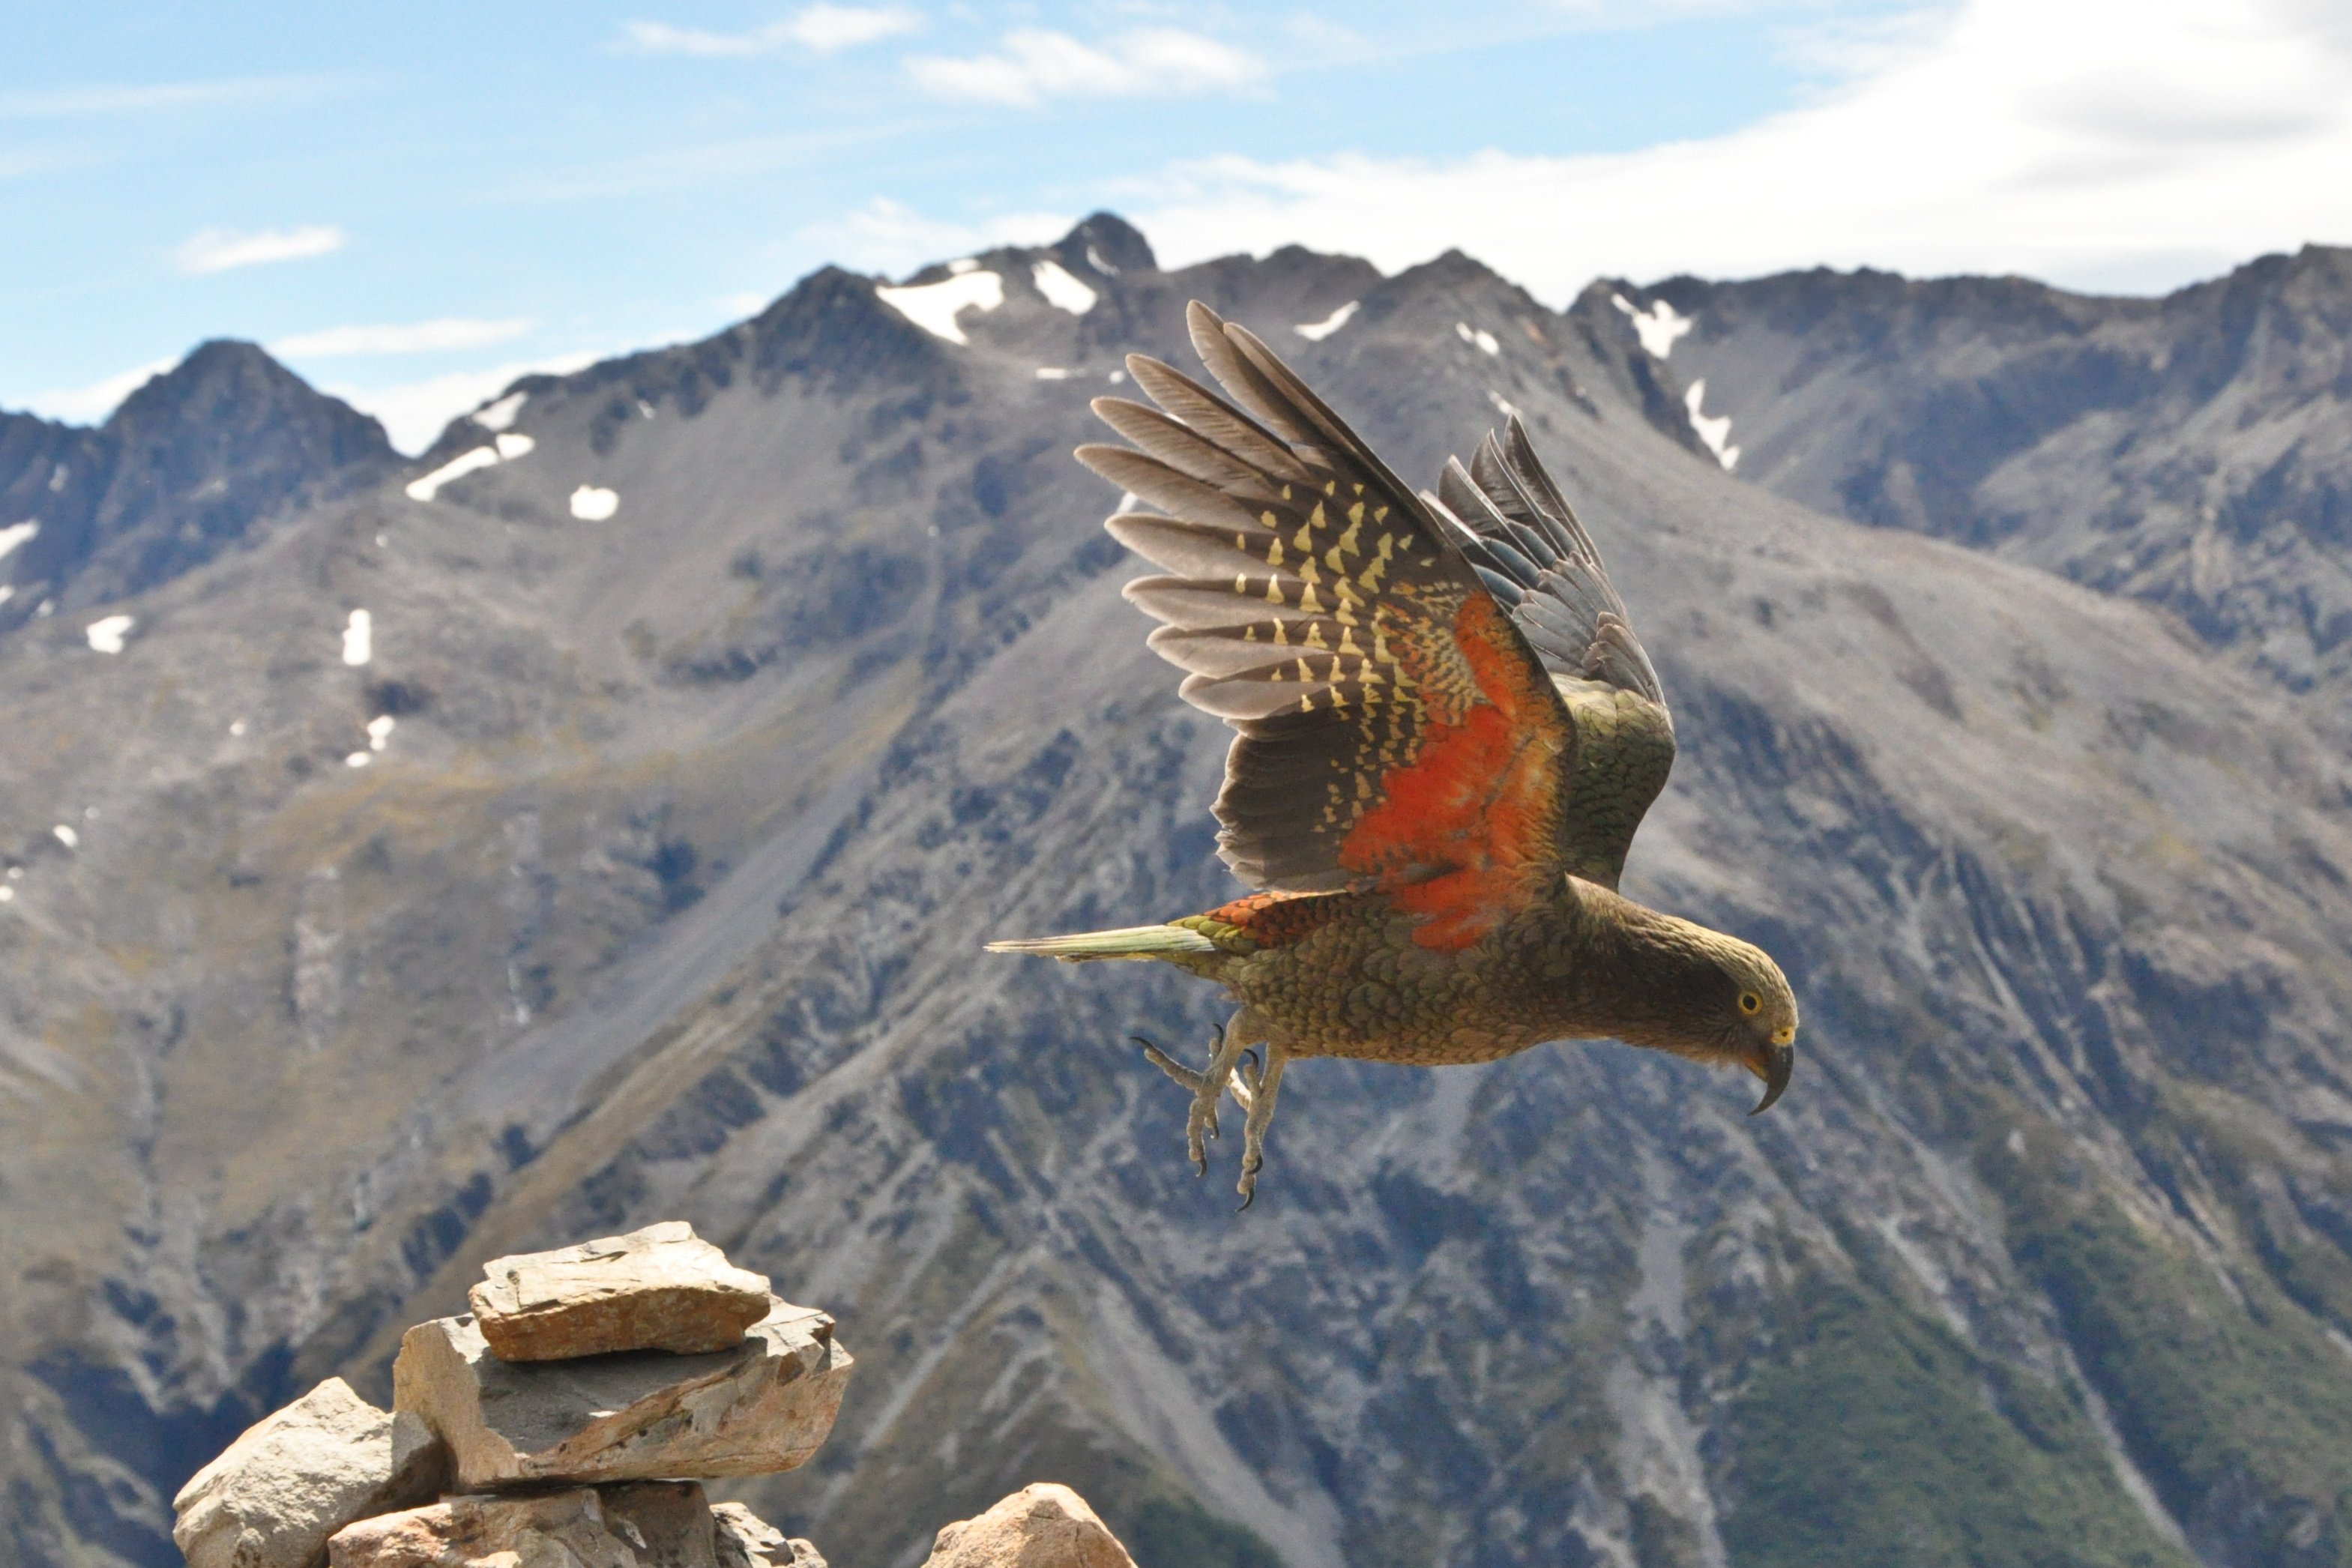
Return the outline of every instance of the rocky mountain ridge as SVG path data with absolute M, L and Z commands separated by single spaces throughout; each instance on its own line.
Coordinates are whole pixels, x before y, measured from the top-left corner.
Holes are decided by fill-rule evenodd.
M 383 479 L 399 462 L 378 422 L 313 389 L 253 344 L 217 340 L 200 345 L 173 368 L 147 381 L 94 430 L 0 411 L 0 630 L 62 609 L 70 613 L 121 599 L 157 586 L 236 545 L 276 513 Z
M 1041 1474 L 1077 1485 L 1146 1566 L 1229 1563 L 2336 1563 L 2351 1551 L 2352 1315 L 2352 788 L 2341 716 L 2227 658 L 2160 612 L 1981 551 L 1822 513 L 1748 479 L 1763 416 L 1689 334 L 1653 353 L 1664 289 L 1552 310 L 1459 256 L 1384 279 L 1362 262 L 1294 251 L 1164 273 L 1125 224 L 1097 216 L 1053 247 L 989 251 L 891 285 L 828 270 L 718 338 L 518 386 L 389 479 L 306 508 L 124 603 L 136 624 L 115 656 L 54 617 L 0 636 L 0 851 L 11 893 L 0 917 L 2 1540 L 25 1563 L 163 1563 L 171 1490 L 255 1415 L 332 1373 L 383 1399 L 399 1324 L 455 1310 L 483 1258 L 674 1215 L 841 1321 L 862 1367 L 826 1455 L 744 1499 L 854 1568 L 921 1561 L 914 1498 L 968 1513 Z M 1193 295 L 1265 334 L 1409 477 L 1516 408 L 1600 541 L 1674 702 L 1684 753 L 1633 855 L 1628 891 L 1762 942 L 1789 967 L 1808 1018 L 1797 1086 L 1758 1122 L 1730 1083 L 1613 1046 L 1547 1047 L 1486 1068 L 1417 1073 L 1318 1062 L 1294 1075 L 1258 1205 L 1241 1222 L 1181 1161 L 1182 1105 L 1123 1038 L 1203 1039 L 1216 1009 L 1181 977 L 982 961 L 985 938 L 1167 916 L 1223 898 L 1207 815 L 1223 732 L 1181 705 L 1116 587 L 1132 570 L 1094 525 L 1110 499 L 1066 456 L 1131 349 L 1185 363 L 1181 308 Z
M 2219 648 L 2299 689 L 2352 692 L 2352 249 L 2310 246 L 2156 300 L 2086 298 L 2021 279 L 1905 279 L 1886 274 L 1809 272 L 1730 284 L 1680 278 L 1630 294 L 1685 386 L 1703 383 L 1708 416 L 1729 416 L 1742 475 L 1792 499 L 1865 522 L 1947 537 L 2167 607 Z

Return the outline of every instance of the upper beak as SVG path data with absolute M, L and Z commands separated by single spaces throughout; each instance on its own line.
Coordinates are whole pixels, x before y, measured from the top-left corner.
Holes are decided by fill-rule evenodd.
M 1752 1116 L 1769 1109 L 1781 1096 L 1790 1079 L 1795 1054 L 1793 1045 L 1772 1044 L 1766 1047 L 1761 1061 L 1750 1060 L 1746 1065 L 1766 1082 L 1764 1096 L 1751 1111 Z

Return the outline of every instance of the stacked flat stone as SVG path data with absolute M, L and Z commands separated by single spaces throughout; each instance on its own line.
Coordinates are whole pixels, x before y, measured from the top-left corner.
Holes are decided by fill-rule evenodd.
M 252 1428 L 180 1492 L 174 1537 L 192 1568 L 494 1568 L 558 1563 L 589 1568 L 824 1568 L 809 1542 L 787 1539 L 738 1504 L 710 1505 L 699 1481 L 788 1471 L 811 1458 L 831 1430 L 852 1365 L 825 1313 L 782 1301 L 764 1277 L 738 1268 L 680 1221 L 612 1238 L 492 1261 L 469 1296 L 473 1313 L 417 1325 L 405 1333 L 394 1369 L 394 1410 L 378 1411 L 334 1379 Z

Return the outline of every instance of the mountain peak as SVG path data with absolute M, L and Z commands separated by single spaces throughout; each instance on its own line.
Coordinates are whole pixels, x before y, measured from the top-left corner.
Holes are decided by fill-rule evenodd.
M 200 424 L 215 432 L 222 428 L 249 431 L 264 425 L 289 419 L 311 429 L 337 450 L 340 462 L 388 455 L 392 451 L 379 421 L 314 388 L 254 342 L 220 338 L 202 342 L 175 367 L 151 379 L 123 401 L 103 428 L 134 441 L 172 426 Z
M 44 599 L 84 606 L 141 592 L 211 558 L 288 502 L 382 472 L 397 459 L 379 422 L 320 392 L 251 342 L 218 339 L 202 343 L 176 366 L 134 391 L 70 459 L 28 450 L 0 474 L 0 492 L 38 493 L 40 530 L 14 563 L 12 609 L 19 618 Z
M 1124 218 L 1107 211 L 1097 211 L 1078 223 L 1053 248 L 1082 256 L 1099 270 L 1114 273 L 1157 270 L 1157 258 L 1144 236 Z

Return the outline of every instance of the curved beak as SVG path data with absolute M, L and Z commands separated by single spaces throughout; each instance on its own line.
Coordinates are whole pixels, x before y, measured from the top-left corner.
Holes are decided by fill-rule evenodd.
M 1749 1114 L 1759 1114 L 1771 1107 L 1781 1096 L 1790 1080 L 1795 1052 L 1793 1045 L 1772 1044 L 1766 1047 L 1761 1060 L 1751 1060 L 1745 1064 L 1766 1083 L 1765 1094 Z

